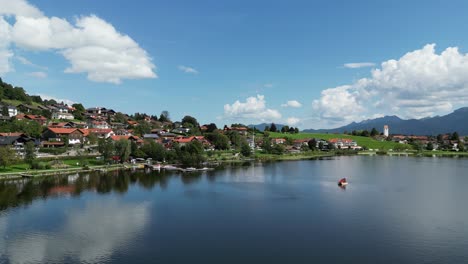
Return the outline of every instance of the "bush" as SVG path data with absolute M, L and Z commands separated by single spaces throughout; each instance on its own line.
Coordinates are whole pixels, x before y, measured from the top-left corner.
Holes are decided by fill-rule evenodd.
M 31 164 L 31 169 L 42 170 L 46 169 L 50 169 L 51 167 L 52 166 L 48 163 L 35 161 Z
M 68 150 L 65 148 L 41 148 L 40 147 L 39 152 L 44 153 L 52 154 L 55 155 L 59 155 L 64 153 Z

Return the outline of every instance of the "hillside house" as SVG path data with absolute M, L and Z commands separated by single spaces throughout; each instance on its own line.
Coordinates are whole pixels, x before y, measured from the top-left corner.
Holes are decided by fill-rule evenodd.
M 16 107 L 12 105 L 5 104 L 0 102 L 0 115 L 6 116 L 2 114 L 4 113 L 8 115 L 8 117 L 12 117 L 18 115 L 18 111 Z
M 33 138 L 31 138 L 22 133 L 1 133 L 0 136 L 0 147 L 5 147 L 9 146 L 14 150 L 16 151 L 18 155 L 23 155 L 24 153 L 24 145 L 28 142 L 33 142 L 36 146 L 39 145 L 39 141 Z
M 104 138 L 106 139 L 110 137 L 115 135 L 115 134 L 112 129 L 107 129 L 91 128 L 93 129 L 89 129 L 89 133 L 93 133 L 94 134 L 99 138 Z
M 44 126 L 48 119 L 43 116 L 39 115 L 22 114 L 18 114 L 16 117 L 17 120 L 29 120 L 34 121 L 38 123 L 42 126 L 43 124 Z
M 333 138 L 328 141 L 329 143 L 334 145 L 335 148 L 340 149 L 348 149 L 346 148 L 355 149 L 360 148 L 354 140 L 350 139 Z
M 45 146 L 57 146 L 64 145 L 64 140 L 68 140 L 68 144 L 79 144 L 84 143 L 84 133 L 80 129 L 72 128 L 56 128 L 50 127 L 42 134 L 42 138 L 46 141 L 42 143 Z M 63 144 L 57 144 L 61 142 Z

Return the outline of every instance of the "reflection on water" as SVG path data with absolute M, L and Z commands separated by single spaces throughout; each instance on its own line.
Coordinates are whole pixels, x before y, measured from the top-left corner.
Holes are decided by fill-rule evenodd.
M 55 231 L 37 231 L 26 235 L 20 234 L 13 234 L 7 235 L 8 224 L 4 219 L 0 224 L 0 244 L 1 254 L 9 256 L 9 260 L 15 263 L 50 262 L 54 261 L 59 262 L 69 258 L 88 263 L 98 263 L 105 260 L 116 250 L 125 250 L 137 233 L 143 230 L 148 220 L 148 203 L 135 204 L 119 202 L 115 199 L 95 202 L 87 202 L 83 208 L 74 208 L 67 213 L 63 224 Z
M 329 160 L 242 164 L 238 166 L 225 165 L 214 171 L 182 174 L 174 172 L 128 171 L 97 173 L 8 181 L 0 181 L 0 263 L 138 263 L 403 263 L 463 263 L 468 256 L 468 211 L 463 209 L 463 201 L 468 200 L 467 160 L 399 157 L 339 157 Z M 344 188 L 337 187 L 337 181 L 345 176 L 350 184 Z

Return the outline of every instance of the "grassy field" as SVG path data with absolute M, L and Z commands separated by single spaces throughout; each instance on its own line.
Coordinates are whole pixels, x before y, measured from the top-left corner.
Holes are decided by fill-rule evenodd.
M 5 167 L 7 168 L 0 167 L 0 173 L 7 173 L 24 172 L 29 171 L 27 172 L 40 171 L 45 171 L 43 170 L 33 170 L 29 169 L 29 165 L 25 163 L 19 163 L 21 164 L 16 164 Z M 60 160 L 63 164 L 62 168 L 78 168 L 82 167 L 82 166 L 79 159 L 69 159 L 65 160 Z M 87 158 L 86 160 L 87 164 L 91 165 L 91 166 L 95 165 L 99 165 L 99 161 L 98 161 L 94 158 Z M 50 163 L 52 162 L 46 162 L 39 160 L 37 162 Z
M 8 104 L 15 106 L 17 106 L 24 103 L 24 102 L 18 100 L 2 99 L 2 101 Z M 36 106 L 40 106 L 40 104 L 36 102 L 32 102 L 31 105 Z
M 276 133 L 270 132 L 270 137 L 277 138 L 285 138 L 300 139 L 317 138 L 327 140 L 334 138 L 352 139 L 352 140 L 356 141 L 359 146 L 366 147 L 369 149 L 377 149 L 381 150 L 398 149 L 398 148 L 403 149 L 413 149 L 410 145 L 401 144 L 393 142 L 387 141 L 378 141 L 368 137 L 355 136 L 342 134 L 324 134 L 306 133 L 290 134 Z

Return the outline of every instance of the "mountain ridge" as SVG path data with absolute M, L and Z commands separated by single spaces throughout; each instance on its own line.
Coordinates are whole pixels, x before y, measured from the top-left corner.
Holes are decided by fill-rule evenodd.
M 379 132 L 383 132 L 383 126 L 388 124 L 390 134 L 421 135 L 433 135 L 457 132 L 462 135 L 468 135 L 468 107 L 462 107 L 446 115 L 441 116 L 427 117 L 419 119 L 402 119 L 395 115 L 381 117 L 373 119 L 369 119 L 358 122 L 351 122 L 350 124 L 336 128 L 330 129 L 305 129 L 301 132 L 320 133 L 337 133 L 350 132 L 354 130 L 370 130 L 375 127 Z

